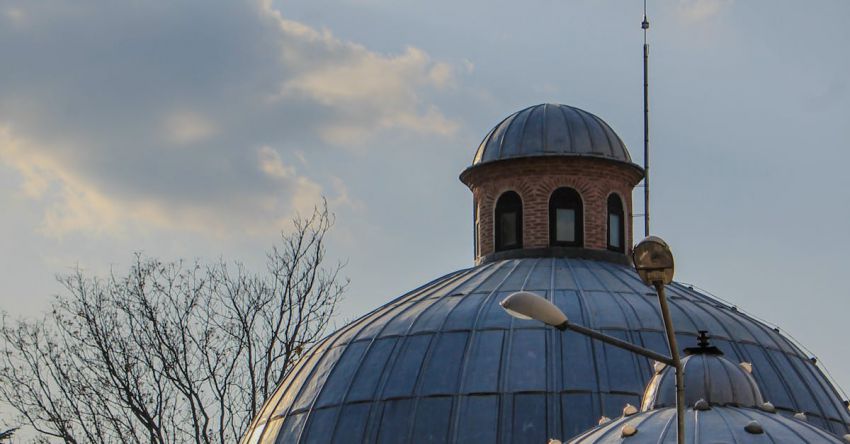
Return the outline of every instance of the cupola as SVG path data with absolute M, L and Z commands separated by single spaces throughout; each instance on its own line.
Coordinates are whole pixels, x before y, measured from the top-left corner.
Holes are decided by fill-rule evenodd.
M 605 259 L 626 263 L 632 241 L 632 190 L 643 177 L 643 169 L 634 163 L 622 141 L 606 122 L 589 112 L 566 105 L 542 104 L 526 108 L 510 115 L 492 129 L 481 143 L 470 166 L 459 177 L 473 192 L 476 264 L 505 258 L 558 256 Z

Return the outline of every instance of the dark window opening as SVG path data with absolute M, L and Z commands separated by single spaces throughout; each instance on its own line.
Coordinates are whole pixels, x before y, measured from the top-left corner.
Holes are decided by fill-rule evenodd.
M 495 212 L 495 250 L 499 251 L 518 248 L 522 248 L 522 202 L 518 194 L 512 191 L 501 194 L 497 202 Z
M 559 188 L 552 193 L 549 203 L 549 228 L 550 244 L 554 246 L 572 246 L 583 247 L 583 207 L 581 198 L 577 192 L 570 188 Z
M 473 199 L 473 246 L 474 252 L 473 257 L 477 258 L 479 254 L 478 241 L 479 228 L 478 209 L 478 205 L 477 200 Z
M 608 197 L 607 206 L 608 213 L 607 222 L 607 248 L 612 251 L 621 252 L 625 252 L 625 222 L 623 206 L 620 198 L 616 194 L 612 194 Z

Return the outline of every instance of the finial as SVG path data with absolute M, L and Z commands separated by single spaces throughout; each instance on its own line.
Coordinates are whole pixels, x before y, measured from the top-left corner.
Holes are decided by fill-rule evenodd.
M 709 340 L 711 336 L 709 335 L 707 330 L 699 330 L 697 338 L 697 346 L 684 349 L 686 355 L 702 354 L 715 355 L 723 355 L 722 351 L 716 347 L 711 345 Z
M 703 348 L 707 348 L 709 345 L 709 339 L 710 337 L 707 330 L 699 330 L 698 341 L 698 343 L 699 347 Z

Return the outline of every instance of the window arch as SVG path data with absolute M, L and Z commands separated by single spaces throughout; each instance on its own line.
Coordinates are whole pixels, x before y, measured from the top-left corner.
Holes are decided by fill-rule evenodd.
M 581 197 L 574 189 L 568 188 L 559 188 L 552 193 L 549 202 L 549 226 L 550 244 L 554 246 L 572 246 L 583 247 L 583 206 Z
M 607 203 L 607 248 L 612 251 L 621 252 L 625 252 L 625 221 L 623 205 L 621 200 L 618 195 L 612 193 L 608 198 Z
M 520 196 L 515 192 L 509 191 L 502 194 L 497 201 L 495 212 L 495 250 L 499 251 L 518 248 L 522 248 L 522 202 Z
M 479 254 L 479 238 L 478 240 L 479 232 L 479 214 L 478 201 L 474 197 L 473 202 L 473 246 L 474 252 L 473 256 L 477 258 Z

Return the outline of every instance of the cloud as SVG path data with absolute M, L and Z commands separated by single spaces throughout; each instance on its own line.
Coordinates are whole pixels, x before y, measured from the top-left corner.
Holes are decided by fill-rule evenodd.
M 209 120 L 197 113 L 189 111 L 176 111 L 167 116 L 164 123 L 164 132 L 167 140 L 175 144 L 182 145 L 199 142 L 207 139 L 215 133 L 215 129 L 213 124 Z
M 262 171 L 271 177 L 279 179 L 287 179 L 296 175 L 293 167 L 285 165 L 277 151 L 267 146 L 263 146 L 258 150 L 259 166 Z
M 327 152 L 373 140 L 388 131 L 442 136 L 454 133 L 458 126 L 436 106 L 433 98 L 457 88 L 459 68 L 433 59 L 422 50 L 410 46 L 397 54 L 382 54 L 285 17 L 267 1 L 197 3 L 193 1 L 117 3 L 93 0 L 71 6 L 50 2 L 10 2 L 0 20 L 22 22 L 27 26 L 0 26 L 0 52 L 8 69 L 0 70 L 0 160 L 20 174 L 18 194 L 40 206 L 44 215 L 41 232 L 55 237 L 73 233 L 124 235 L 140 230 L 182 230 L 225 236 L 234 233 L 262 234 L 276 231 L 294 212 L 309 210 L 324 195 L 339 205 L 357 205 L 342 181 L 325 168 L 315 172 L 313 159 L 327 159 Z
M 298 175 L 293 167 L 286 166 L 275 150 L 267 146 L 259 148 L 257 170 L 273 179 L 280 189 L 289 193 L 272 193 L 244 196 L 238 201 L 228 201 L 225 209 L 219 201 L 198 202 L 192 205 L 183 205 L 158 197 L 118 198 L 46 156 L 39 154 L 44 151 L 30 141 L 17 137 L 7 128 L 0 128 L 0 156 L 5 164 L 18 171 L 21 176 L 21 192 L 24 197 L 44 203 L 44 218 L 38 231 L 50 237 L 61 238 L 69 233 L 82 232 L 91 235 L 105 234 L 122 237 L 135 232 L 157 229 L 194 232 L 223 238 L 231 234 L 266 235 L 287 226 L 289 217 L 295 213 L 304 214 L 320 201 L 324 192 L 322 186 L 307 177 Z M 342 204 L 348 199 L 347 190 L 334 180 L 332 202 Z
M 454 134 L 458 126 L 433 106 L 425 106 L 420 96 L 423 90 L 444 90 L 456 84 L 455 67 L 445 62 L 435 62 L 422 50 L 409 46 L 400 55 L 388 56 L 370 51 L 361 45 L 336 39 L 328 30 L 318 31 L 299 23 L 284 18 L 266 2 L 266 11 L 277 20 L 280 30 L 293 41 L 301 40 L 299 44 L 285 45 L 283 52 L 284 63 L 300 67 L 292 77 L 282 82 L 279 94 L 273 97 L 272 101 L 282 101 L 292 98 L 306 98 L 333 109 L 340 120 L 322 125 L 321 134 L 326 141 L 339 145 L 363 143 L 381 129 L 399 129 L 444 135 Z
M 19 8 L 13 7 L 8 7 L 3 11 L 3 15 L 13 24 L 21 24 L 25 21 L 26 17 L 24 10 Z
M 676 9 L 677 15 L 683 20 L 691 22 L 699 22 L 707 20 L 715 16 L 723 10 L 733 4 L 733 0 L 679 0 Z
M 122 212 L 109 199 L 68 170 L 49 156 L 44 154 L 45 150 L 35 145 L 31 141 L 15 136 L 8 127 L 0 127 L 0 156 L 5 164 L 17 170 L 21 176 L 21 190 L 24 196 L 43 201 L 45 205 L 43 222 L 39 230 L 43 233 L 57 238 L 68 232 L 80 229 L 95 233 L 106 231 L 115 232 L 119 231 L 118 216 Z

